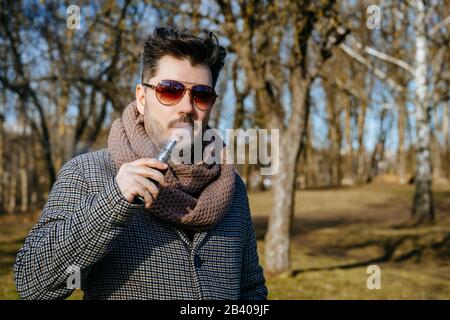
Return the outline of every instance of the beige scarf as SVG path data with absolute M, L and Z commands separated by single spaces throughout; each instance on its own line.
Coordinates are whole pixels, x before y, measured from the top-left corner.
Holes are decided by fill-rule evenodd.
M 232 201 L 235 183 L 234 171 L 231 164 L 207 164 L 203 162 L 199 164 L 175 164 L 169 161 L 169 167 L 165 174 L 166 186 L 160 186 L 160 193 L 150 209 L 146 209 L 149 213 L 164 220 L 192 231 L 203 231 L 207 230 L 220 221 L 227 211 Z M 143 115 L 138 112 L 135 101 L 127 106 L 121 117 L 113 122 L 108 139 L 108 149 L 118 169 L 124 163 L 130 162 L 140 158 L 147 157 L 151 158 L 156 156 L 158 151 L 150 136 L 145 131 Z

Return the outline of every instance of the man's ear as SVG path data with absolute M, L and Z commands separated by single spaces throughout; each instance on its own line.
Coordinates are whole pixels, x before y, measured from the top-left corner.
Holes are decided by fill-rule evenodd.
M 144 89 L 142 85 L 138 84 L 136 87 L 135 93 L 136 99 L 136 105 L 139 112 L 143 115 L 144 115 L 145 98 L 145 94 Z

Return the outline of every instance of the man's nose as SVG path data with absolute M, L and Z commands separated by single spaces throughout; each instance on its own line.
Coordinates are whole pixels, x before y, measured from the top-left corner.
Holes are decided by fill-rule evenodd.
M 191 98 L 190 95 L 190 91 L 188 90 L 187 89 L 183 97 L 180 101 L 176 106 L 177 112 L 179 113 L 192 114 L 195 108 L 194 103 Z

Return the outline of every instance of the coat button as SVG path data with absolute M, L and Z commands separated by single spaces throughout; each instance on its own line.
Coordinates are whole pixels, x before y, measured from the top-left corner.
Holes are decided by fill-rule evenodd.
M 194 264 L 196 268 L 200 268 L 202 266 L 203 262 L 200 256 L 199 255 L 195 255 L 194 260 Z

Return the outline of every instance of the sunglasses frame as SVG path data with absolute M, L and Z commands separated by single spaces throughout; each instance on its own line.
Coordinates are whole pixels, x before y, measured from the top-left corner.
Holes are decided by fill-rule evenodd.
M 146 87 L 153 89 L 155 91 L 155 95 L 158 101 L 162 104 L 166 106 L 173 106 L 179 103 L 183 98 L 187 90 L 188 91 L 189 89 L 189 95 L 195 106 L 197 108 L 200 110 L 205 111 L 210 110 L 213 106 L 218 95 L 216 93 L 214 88 L 210 86 L 201 84 L 197 84 L 193 83 L 179 81 L 177 80 L 165 79 L 160 81 L 159 80 L 158 84 L 154 85 L 142 82 L 141 84 Z M 164 81 L 171 81 L 176 82 L 182 84 L 184 88 L 181 96 L 179 100 L 173 103 L 167 104 L 168 103 L 163 103 L 159 98 L 157 92 L 157 87 Z M 214 102 L 209 108 L 205 109 L 199 107 L 196 102 L 193 96 L 192 95 L 192 89 L 196 86 L 201 86 L 211 88 L 215 98 Z M 187 86 L 183 83 L 193 84 L 194 85 L 190 88 L 186 87 Z

